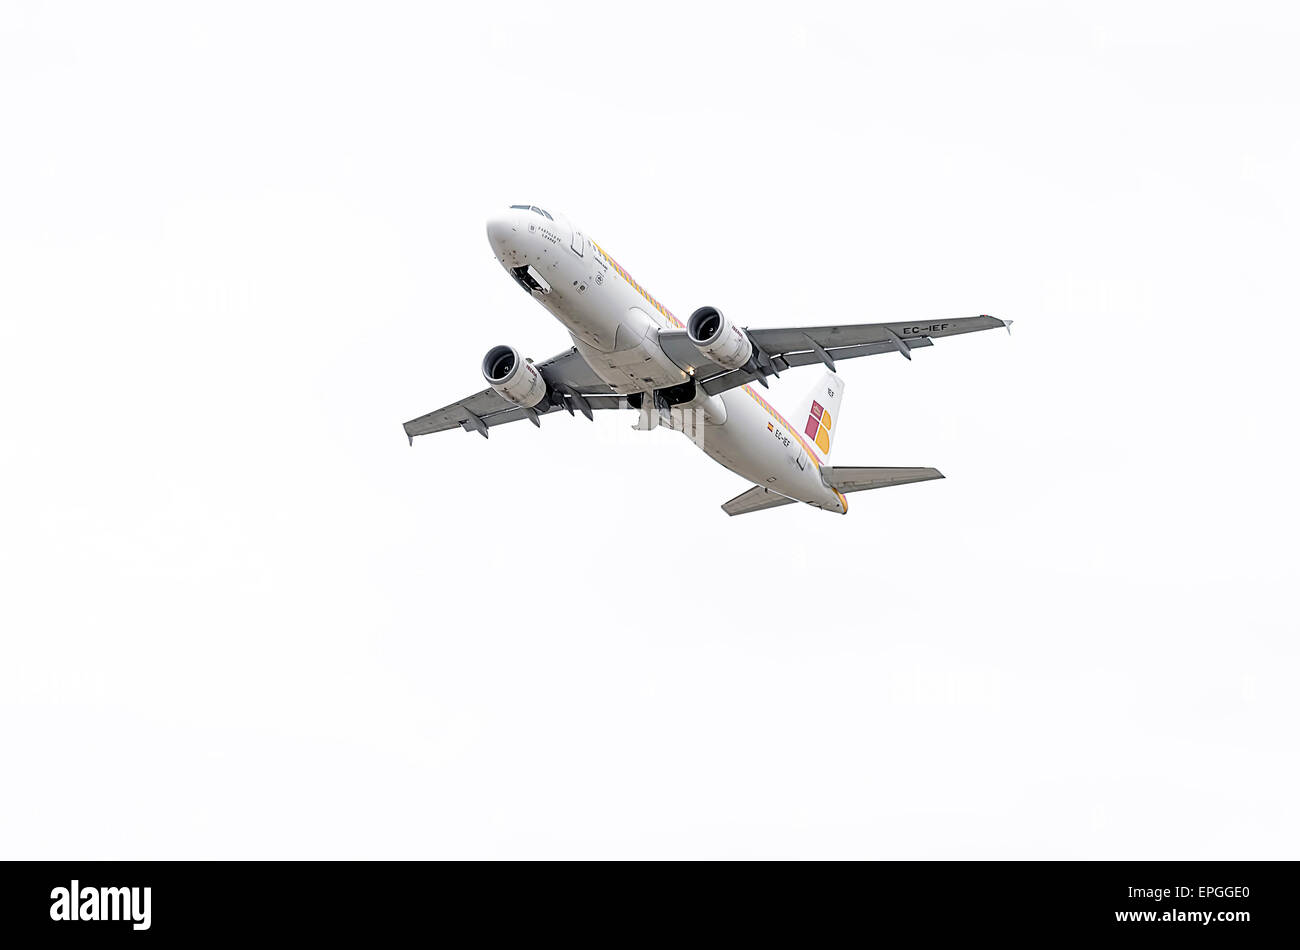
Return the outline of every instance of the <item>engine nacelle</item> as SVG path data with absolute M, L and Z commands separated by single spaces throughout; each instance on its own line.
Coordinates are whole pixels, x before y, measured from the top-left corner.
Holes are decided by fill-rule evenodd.
M 531 361 L 521 359 L 519 353 L 512 347 L 502 345 L 491 348 L 483 359 L 482 370 L 484 378 L 499 395 L 518 406 L 528 408 L 536 406 L 547 395 L 547 384 Z
M 727 320 L 720 310 L 706 305 L 694 311 L 687 322 L 688 338 L 707 359 L 728 370 L 740 369 L 749 363 L 753 354 L 753 348 L 749 337 L 738 327 Z

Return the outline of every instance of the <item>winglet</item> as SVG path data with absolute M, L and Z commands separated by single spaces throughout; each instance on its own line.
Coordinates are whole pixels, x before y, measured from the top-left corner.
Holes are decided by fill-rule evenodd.
M 1009 336 L 1011 331 L 1011 327 L 1014 321 L 1015 320 L 1004 320 L 1003 323 L 1008 332 Z

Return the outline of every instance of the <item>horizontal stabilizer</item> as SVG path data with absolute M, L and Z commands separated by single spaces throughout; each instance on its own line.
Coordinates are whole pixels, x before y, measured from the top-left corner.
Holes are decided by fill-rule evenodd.
M 937 469 L 925 467 L 868 467 L 826 466 L 820 470 L 826 485 L 843 494 L 936 479 L 945 477 Z
M 752 488 L 722 505 L 723 510 L 731 516 L 772 508 L 793 503 L 793 499 L 771 491 L 761 486 L 756 486 Z

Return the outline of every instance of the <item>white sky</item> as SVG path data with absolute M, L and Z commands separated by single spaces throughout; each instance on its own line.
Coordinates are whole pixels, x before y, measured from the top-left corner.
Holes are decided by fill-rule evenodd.
M 1300 23 L 1287 4 L 814 4 L 732 7 L 686 4 L 4 5 L 0 10 L 0 646 L 0 856 L 13 858 L 324 857 L 806 857 L 1295 858 L 1297 851 L 1296 401 Z M 729 520 L 717 506 L 747 486 L 670 432 L 632 433 L 629 413 L 422 438 L 408 449 L 400 423 L 479 389 L 481 353 L 503 341 L 540 360 L 567 347 L 564 331 L 494 263 L 482 226 L 490 211 L 520 201 L 565 211 L 679 316 L 707 302 L 754 327 L 997 314 L 1017 328 L 941 342 L 909 362 L 890 356 L 850 362 L 837 464 L 937 465 L 948 480 L 853 496 L 844 519 L 799 506 Z M 808 369 L 773 384 L 773 402 L 789 409 L 818 377 Z

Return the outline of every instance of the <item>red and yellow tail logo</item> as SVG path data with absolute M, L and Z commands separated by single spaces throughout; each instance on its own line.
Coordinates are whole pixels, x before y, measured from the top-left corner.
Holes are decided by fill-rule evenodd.
M 814 440 L 816 445 L 824 454 L 829 452 L 830 443 L 831 417 L 818 402 L 814 400 L 804 433 Z

